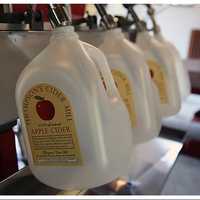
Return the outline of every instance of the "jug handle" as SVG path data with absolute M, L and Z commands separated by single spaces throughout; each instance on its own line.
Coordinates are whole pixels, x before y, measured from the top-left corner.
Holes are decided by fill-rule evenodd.
M 97 69 L 102 75 L 104 79 L 106 86 L 107 93 L 109 97 L 116 97 L 120 98 L 120 96 L 117 89 L 109 66 L 105 56 L 104 55 L 100 50 L 95 47 L 90 45 L 90 44 L 83 42 L 82 43 L 87 52 L 91 57 L 92 59 L 95 63 L 97 67 Z

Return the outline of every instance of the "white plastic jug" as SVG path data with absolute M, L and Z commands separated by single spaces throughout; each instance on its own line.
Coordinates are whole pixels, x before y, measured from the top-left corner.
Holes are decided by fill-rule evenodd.
M 52 187 L 60 189 L 79 189 L 95 187 L 109 182 L 122 174 L 128 174 L 128 163 L 131 155 L 133 144 L 133 140 L 128 113 L 115 86 L 113 79 L 104 55 L 97 48 L 81 43 L 72 26 L 68 26 L 58 28 L 54 30 L 48 46 L 24 69 L 19 78 L 16 87 L 16 101 L 19 116 L 21 120 L 24 139 L 25 141 L 29 165 L 32 172 L 40 181 Z M 101 79 L 100 72 L 104 78 L 105 89 Z
M 161 124 L 160 120 L 160 115 L 159 111 L 155 105 L 159 103 L 159 99 L 153 98 L 156 96 L 152 87 L 153 86 L 145 60 L 142 53 L 138 47 L 127 40 L 123 34 L 122 35 L 121 29 L 113 29 L 104 32 L 104 41 L 99 47 L 103 52 L 107 59 L 112 72 L 113 77 L 120 94 L 129 112 L 130 121 L 131 121 L 134 138 L 134 143 L 141 143 L 149 140 L 157 136 L 160 130 Z
M 176 72 L 175 69 L 175 64 L 174 60 L 165 45 L 163 45 L 157 40 L 153 37 L 149 35 L 150 34 L 146 31 L 143 31 L 139 32 L 136 39 L 136 43 L 144 52 L 146 60 L 149 66 L 150 73 L 152 77 L 153 82 L 154 82 L 159 93 L 160 99 L 160 111 L 162 116 L 165 117 L 172 115 L 174 115 L 180 110 L 181 102 L 180 94 L 178 85 Z
M 168 48 L 168 49 L 171 54 L 171 55 L 174 59 L 175 64 L 175 68 L 177 75 L 179 90 L 180 90 L 181 100 L 184 101 L 190 94 L 191 89 L 191 85 L 189 77 L 189 74 L 187 70 L 183 65 L 183 63 L 180 55 L 177 49 L 173 44 L 166 40 L 165 39 L 162 34 L 160 30 L 154 34 L 154 37 L 160 42 Z

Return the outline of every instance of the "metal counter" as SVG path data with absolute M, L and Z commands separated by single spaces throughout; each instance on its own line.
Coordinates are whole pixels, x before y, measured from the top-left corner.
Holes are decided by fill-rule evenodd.
M 156 195 L 160 194 L 167 178 L 171 170 L 182 147 L 181 143 L 168 140 L 161 138 L 157 138 L 143 145 L 138 146 L 133 155 L 133 162 L 138 163 L 133 165 L 132 165 L 129 177 L 130 178 L 129 183 L 130 188 L 128 190 L 125 194 L 139 195 Z M 68 190 L 63 191 L 52 188 L 45 185 L 39 182 L 31 173 L 29 167 L 26 167 L 21 170 L 15 174 L 4 181 L 0 183 L 0 194 L 3 195 L 70 195 L 82 195 L 86 193 L 89 194 L 104 195 L 123 194 L 125 193 L 119 192 L 115 192 L 107 185 L 87 190 L 77 191 L 66 191 Z M 149 155 L 144 157 L 144 154 Z M 147 152 L 151 152 L 150 154 Z
M 32 174 L 29 168 L 30 167 L 25 167 L 18 172 L 13 175 L 2 182 L 0 184 L 0 194 L 3 195 L 77 195 L 84 194 L 86 190 L 82 190 L 64 191 L 49 187 L 38 181 Z

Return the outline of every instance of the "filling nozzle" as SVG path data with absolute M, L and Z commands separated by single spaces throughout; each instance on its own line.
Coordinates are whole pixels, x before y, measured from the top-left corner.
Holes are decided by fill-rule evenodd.
M 140 32 L 145 31 L 146 31 L 146 26 L 144 24 L 139 18 L 133 8 L 134 4 L 123 4 L 123 5 L 128 11 L 131 15 L 134 20 L 135 23 L 138 30 L 138 31 L 142 31 Z
M 95 6 L 98 12 L 99 13 L 104 24 L 107 29 L 112 29 L 117 27 L 117 25 L 114 20 L 113 17 L 114 16 L 109 15 L 106 11 L 103 5 L 99 4 L 95 4 Z
M 53 27 L 53 28 L 65 26 L 68 26 L 72 24 L 71 15 L 69 11 L 70 10 L 69 8 L 67 9 L 64 7 L 67 5 L 55 4 L 49 4 L 49 18 L 50 22 Z
M 153 24 L 153 32 L 155 33 L 159 33 L 160 31 L 160 29 L 156 22 L 155 17 L 155 11 L 153 7 L 149 4 L 145 5 L 147 6 L 147 12 L 150 17 L 151 20 Z

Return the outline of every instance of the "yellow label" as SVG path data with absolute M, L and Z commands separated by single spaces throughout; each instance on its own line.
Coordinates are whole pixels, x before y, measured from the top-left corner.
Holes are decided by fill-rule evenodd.
M 130 82 L 125 74 L 118 70 L 114 69 L 111 69 L 112 73 L 116 86 L 117 87 L 121 97 L 125 104 L 129 113 L 129 116 L 131 121 L 132 127 L 135 127 L 137 121 L 135 108 L 133 99 L 133 90 L 132 90 Z
M 147 62 L 149 67 L 151 77 L 158 89 L 160 100 L 161 103 L 164 104 L 168 103 L 168 96 L 166 84 L 166 78 L 162 69 L 160 65 L 159 67 L 159 64 L 152 60 L 148 60 Z
M 30 89 L 26 94 L 24 98 L 23 105 L 23 112 L 25 123 L 26 129 L 28 133 L 29 140 L 34 164 L 44 166 L 48 165 L 53 166 L 78 166 L 82 165 L 82 162 L 79 144 L 77 136 L 76 131 L 73 114 L 73 110 L 69 101 L 62 91 L 49 84 L 39 84 Z

